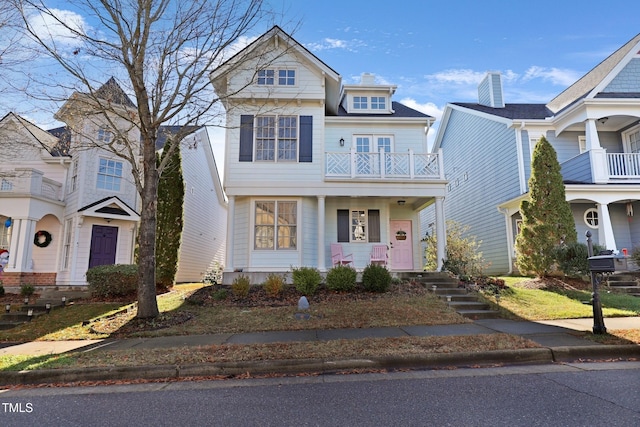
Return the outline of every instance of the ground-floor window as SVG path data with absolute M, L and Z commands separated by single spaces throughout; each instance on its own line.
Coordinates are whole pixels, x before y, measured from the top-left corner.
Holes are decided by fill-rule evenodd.
M 297 202 L 293 201 L 257 201 L 255 205 L 255 241 L 254 245 L 255 249 L 273 250 L 288 249 L 296 249 L 297 243 Z
M 68 219 L 65 221 L 64 240 L 62 262 L 62 270 L 68 270 L 70 263 L 70 258 L 71 254 L 70 252 L 71 248 L 72 232 L 72 219 Z
M 597 209 L 593 208 L 591 208 L 586 210 L 584 216 L 584 220 L 587 226 L 594 229 L 598 228 L 598 213 Z
M 338 242 L 380 242 L 380 211 L 376 209 L 365 210 L 363 209 L 352 209 L 354 210 L 339 209 L 337 212 Z

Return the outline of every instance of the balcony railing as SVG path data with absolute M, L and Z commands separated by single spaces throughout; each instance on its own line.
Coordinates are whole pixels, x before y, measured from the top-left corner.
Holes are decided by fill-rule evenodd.
M 640 153 L 607 153 L 608 173 L 610 178 L 625 178 L 640 179 Z
M 444 179 L 441 153 L 423 153 L 417 154 L 410 150 L 403 153 L 363 153 L 352 150 L 348 152 L 326 152 L 326 177 L 335 178 L 363 178 L 424 180 L 431 179 Z
M 62 184 L 56 181 L 50 179 L 43 176 L 42 172 L 32 169 L 16 169 L 7 173 L 0 173 L 0 195 L 6 194 L 15 195 L 39 196 L 45 198 L 58 201 L 62 200 Z

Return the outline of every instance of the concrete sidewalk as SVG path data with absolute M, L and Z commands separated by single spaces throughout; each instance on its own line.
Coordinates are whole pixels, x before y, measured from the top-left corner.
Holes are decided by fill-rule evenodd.
M 392 327 L 352 329 L 312 330 L 199 335 L 120 339 L 69 341 L 38 341 L 15 345 L 7 344 L 0 344 L 0 355 L 38 355 L 58 354 L 73 351 L 90 351 L 198 346 L 226 344 L 242 344 L 305 341 L 320 341 L 344 339 L 378 338 L 412 336 L 456 336 L 503 333 L 521 336 L 537 343 L 544 347 L 598 347 L 603 345 L 574 335 L 576 331 L 590 331 L 593 326 L 593 318 L 550 321 L 517 321 L 502 319 L 481 319 L 472 323 L 449 325 Z M 608 330 L 623 329 L 640 329 L 640 317 L 605 318 L 605 325 Z

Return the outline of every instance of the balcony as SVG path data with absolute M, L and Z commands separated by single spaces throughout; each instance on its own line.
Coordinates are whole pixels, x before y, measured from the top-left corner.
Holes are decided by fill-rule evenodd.
M 608 153 L 603 149 L 592 149 L 577 156 L 565 162 L 561 165 L 563 178 L 569 181 L 589 183 L 608 183 L 626 181 L 632 181 L 637 182 L 640 178 L 640 153 Z
M 41 197 L 47 199 L 58 201 L 62 200 L 62 184 L 58 182 L 45 177 L 42 172 L 34 169 L 24 168 L 18 168 L 14 170 L 0 173 L 0 197 L 25 197 Z
M 326 167 L 325 178 L 370 179 L 425 180 L 443 180 L 444 177 L 441 152 L 435 153 L 424 153 L 416 154 L 412 150 L 402 153 L 386 153 L 356 152 L 354 148 L 349 152 L 326 152 L 325 163 Z
M 607 155 L 608 174 L 610 178 L 640 179 L 640 153 L 611 153 Z

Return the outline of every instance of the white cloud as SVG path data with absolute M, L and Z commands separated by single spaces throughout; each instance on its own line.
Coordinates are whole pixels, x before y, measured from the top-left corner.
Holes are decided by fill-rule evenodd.
M 411 108 L 433 117 L 435 117 L 437 121 L 442 117 L 443 109 L 440 108 L 435 104 L 431 102 L 422 103 L 418 103 L 415 99 L 406 97 L 408 98 L 404 98 L 399 102 Z
M 55 45 L 70 47 L 77 47 L 82 45 L 82 40 L 75 33 L 86 34 L 90 28 L 82 16 L 72 11 L 56 9 L 49 9 L 49 14 L 45 13 L 34 12 L 28 19 L 29 25 L 45 43 L 51 42 Z
M 550 82 L 555 85 L 568 86 L 572 84 L 581 77 L 581 74 L 572 70 L 555 68 L 548 68 L 537 66 L 531 66 L 525 73 L 523 77 L 523 81 L 527 81 L 535 79 L 541 79 L 544 81 Z
M 439 83 L 451 83 L 465 85 L 472 84 L 476 85 L 481 81 L 485 74 L 484 72 L 480 72 L 467 69 L 449 69 L 433 74 L 427 75 L 424 77 L 428 80 Z
M 357 39 L 346 40 L 331 38 L 325 38 L 319 42 L 308 43 L 304 46 L 310 50 L 315 52 L 320 51 L 332 49 L 341 49 L 353 52 L 357 51 L 357 48 L 362 47 L 367 45 L 364 41 Z

